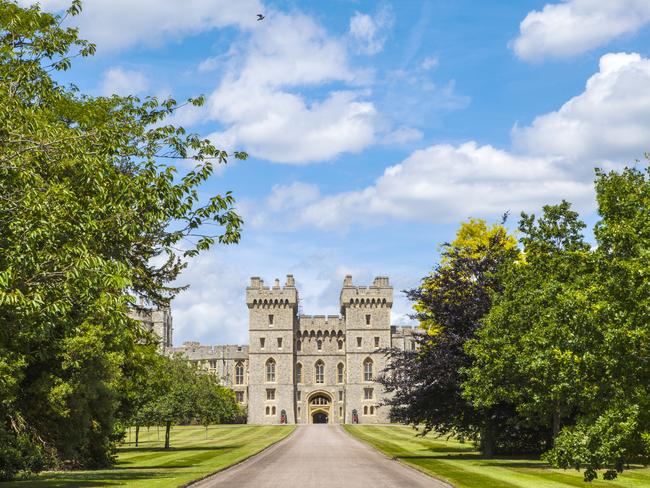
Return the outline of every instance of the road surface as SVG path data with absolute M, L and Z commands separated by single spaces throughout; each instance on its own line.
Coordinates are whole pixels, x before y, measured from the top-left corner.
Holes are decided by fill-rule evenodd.
M 447 484 L 429 477 L 396 461 L 389 459 L 371 447 L 353 438 L 336 425 L 320 425 L 316 424 L 299 426 L 294 433 L 284 440 L 242 463 L 190 486 L 194 488 L 230 487 L 245 488 L 368 488 L 372 487 L 391 488 L 451 488 Z

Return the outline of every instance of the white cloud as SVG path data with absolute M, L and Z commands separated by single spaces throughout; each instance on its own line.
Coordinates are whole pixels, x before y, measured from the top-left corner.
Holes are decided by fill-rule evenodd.
M 113 94 L 122 95 L 136 95 L 148 90 L 150 85 L 148 79 L 142 72 L 134 70 L 127 70 L 117 67 L 107 70 L 104 74 L 100 86 L 100 91 L 102 95 L 109 96 Z
M 135 46 L 157 46 L 170 41 L 219 27 L 234 26 L 244 29 L 251 29 L 257 25 L 256 14 L 264 11 L 262 3 L 258 0 L 183 0 L 90 0 L 83 3 L 83 13 L 71 21 L 80 28 L 80 36 L 97 44 L 99 53 L 108 50 L 120 50 Z M 70 2 L 66 0 L 39 0 L 44 8 L 56 11 L 68 7 Z M 19 0 L 19 4 L 26 5 L 37 3 L 32 0 Z
M 429 56 L 422 61 L 420 65 L 420 68 L 424 70 L 429 70 L 434 68 L 438 66 L 439 62 L 439 61 L 438 57 L 434 56 Z
M 373 104 L 365 100 L 358 84 L 365 83 L 365 74 L 350 68 L 346 46 L 341 40 L 329 36 L 326 31 L 309 17 L 301 14 L 288 15 L 276 12 L 251 35 L 250 39 L 233 58 L 224 78 L 208 100 L 209 118 L 220 123 L 225 128 L 210 135 L 217 144 L 230 148 L 243 148 L 254 156 L 276 162 L 303 163 L 330 159 L 344 152 L 357 152 L 374 142 L 377 129 L 378 114 Z M 295 93 L 294 89 L 316 88 L 325 89 L 324 97 L 312 101 L 306 95 Z M 348 88 L 328 91 L 326 85 L 333 82 L 343 83 Z
M 537 61 L 547 58 L 564 58 L 576 55 L 606 43 L 625 34 L 632 33 L 650 21 L 650 2 L 646 0 L 568 0 L 562 3 L 546 4 L 541 11 L 530 11 L 520 25 L 520 35 L 510 44 L 517 56 L 528 61 Z
M 549 156 L 561 156 L 577 168 L 590 168 L 601 164 L 630 162 L 650 149 L 649 135 L 650 129 L 650 60 L 635 53 L 611 53 L 601 57 L 598 72 L 589 78 L 583 93 L 569 100 L 559 110 L 537 117 L 529 127 L 515 127 L 512 134 L 515 147 L 529 154 Z
M 393 26 L 394 18 L 391 8 L 385 5 L 373 16 L 356 12 L 354 16 L 350 19 L 349 33 L 356 46 L 357 52 L 369 55 L 373 55 L 382 51 L 386 40 L 386 30 Z
M 317 198 L 316 190 L 312 191 L 313 200 L 291 209 L 296 214 L 295 225 L 336 228 L 356 223 L 376 224 L 390 219 L 432 222 L 451 222 L 471 216 L 495 217 L 508 209 L 514 213 L 538 209 L 544 204 L 566 199 L 573 202 L 579 210 L 588 211 L 594 208 L 593 182 L 595 165 L 607 169 L 616 169 L 649 151 L 648 136 L 650 129 L 650 60 L 635 53 L 611 53 L 601 57 L 599 69 L 587 82 L 584 92 L 569 100 L 556 111 L 539 116 L 527 127 L 514 127 L 512 131 L 513 151 L 469 142 L 457 145 L 434 145 L 414 152 L 400 164 L 390 167 L 371 185 L 361 189 Z
M 509 210 L 516 213 L 522 210 L 534 210 L 542 204 L 565 198 L 577 203 L 582 209 L 593 197 L 592 182 L 577 180 L 558 160 L 515 155 L 488 145 L 478 146 L 474 141 L 458 145 L 435 145 L 416 151 L 401 163 L 386 169 L 373 185 L 360 190 L 325 197 L 305 207 L 300 216 L 302 224 L 325 228 L 333 228 L 352 223 L 374 224 L 390 218 L 428 222 L 451 222 L 470 217 L 495 217 Z

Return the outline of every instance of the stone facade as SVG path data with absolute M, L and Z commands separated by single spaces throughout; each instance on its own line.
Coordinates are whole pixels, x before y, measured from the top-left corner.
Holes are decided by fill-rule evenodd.
M 239 402 L 247 406 L 248 422 L 253 424 L 306 423 L 322 422 L 337 423 L 388 423 L 388 408 L 378 406 L 385 393 L 375 378 L 384 368 L 386 360 L 381 350 L 388 347 L 414 348 L 413 328 L 391 326 L 391 311 L 393 300 L 393 290 L 387 277 L 376 277 L 370 287 L 353 285 L 351 275 L 345 278 L 340 292 L 340 315 L 298 315 L 299 295 L 293 276 L 288 275 L 283 287 L 277 279 L 273 286 L 265 286 L 263 280 L 254 276 L 246 290 L 246 301 L 249 311 L 249 345 L 205 346 L 195 342 L 185 342 L 182 347 L 170 348 L 169 353 L 182 354 L 201 368 L 220 377 L 222 383 L 235 390 Z
M 140 307 L 132 310 L 129 315 L 132 318 L 139 321 L 144 329 L 155 334 L 160 340 L 160 349 L 164 351 L 172 346 L 172 338 L 173 332 L 171 311 L 169 307 L 151 309 Z

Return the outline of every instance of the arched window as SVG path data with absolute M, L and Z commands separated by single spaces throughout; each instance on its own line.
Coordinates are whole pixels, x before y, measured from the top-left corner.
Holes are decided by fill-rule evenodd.
M 296 349 L 297 351 L 301 351 L 301 340 L 299 340 L 301 339 L 297 340 L 296 345 Z
M 266 415 L 270 415 L 270 407 L 268 406 L 266 406 L 265 413 Z
M 276 415 L 276 407 L 274 406 L 272 406 L 272 415 Z
M 344 367 L 343 363 L 339 363 L 337 367 L 337 381 L 340 385 L 341 384 L 344 382 Z
M 301 363 L 297 363 L 296 368 L 296 382 L 298 383 L 302 383 L 302 365 Z
M 364 415 L 367 415 L 368 413 L 368 406 L 364 406 Z
M 322 360 L 320 360 L 316 362 L 315 367 L 315 382 L 318 383 L 324 383 L 324 364 Z
M 374 406 L 370 406 L 370 415 L 374 415 Z
M 372 381 L 373 379 L 373 361 L 369 358 L 364 361 L 364 381 Z
M 323 395 L 318 395 L 313 397 L 310 400 L 310 404 L 313 405 L 322 406 L 331 404 L 330 403 L 330 399 Z
M 338 340 L 338 350 L 343 350 L 343 342 L 342 340 Z
M 317 343 L 317 350 L 320 351 L 322 350 L 322 340 L 318 340 Z
M 242 363 L 238 362 L 235 367 L 235 384 L 240 385 L 244 384 L 244 367 Z
M 267 360 L 266 365 L 266 381 L 269 382 L 275 382 L 276 380 L 276 365 L 275 360 L 271 358 Z

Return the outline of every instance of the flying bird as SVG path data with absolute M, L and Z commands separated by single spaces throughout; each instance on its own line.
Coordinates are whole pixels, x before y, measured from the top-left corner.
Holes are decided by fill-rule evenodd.
M 257 21 L 262 21 L 265 17 L 265 16 L 261 14 L 257 14 Z

